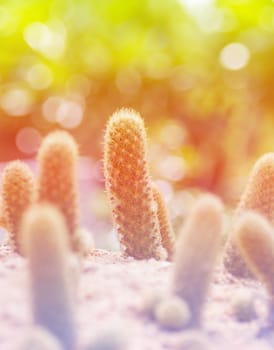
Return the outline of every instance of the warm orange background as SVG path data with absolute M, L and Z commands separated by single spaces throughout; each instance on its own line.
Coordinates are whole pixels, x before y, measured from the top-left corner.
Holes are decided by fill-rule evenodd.
M 197 187 L 218 193 L 229 202 L 235 201 L 244 183 L 248 172 L 255 159 L 263 153 L 273 151 L 273 110 L 274 66 L 273 62 L 274 46 L 274 1 L 240 0 L 229 1 L 193 0 L 133 0 L 129 1 L 119 0 L 57 0 L 37 1 L 3 0 L 0 5 L 0 161 L 6 161 L 16 158 L 29 158 L 34 156 L 42 136 L 55 128 L 65 128 L 75 136 L 80 146 L 81 154 L 97 159 L 101 158 L 103 133 L 106 120 L 118 107 L 133 107 L 144 117 L 150 139 L 150 154 L 153 177 L 172 183 L 173 188 Z

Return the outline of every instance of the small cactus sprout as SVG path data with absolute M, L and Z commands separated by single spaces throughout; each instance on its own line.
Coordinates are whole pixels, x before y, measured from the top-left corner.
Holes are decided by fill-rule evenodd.
M 237 291 L 237 292 L 234 296 L 233 294 L 232 307 L 232 313 L 239 322 L 249 322 L 253 320 L 257 317 L 257 315 L 254 302 L 254 297 L 252 293 L 250 291 L 242 289 L 242 290 Z
M 38 200 L 42 202 L 46 201 L 52 203 L 58 207 L 64 215 L 69 231 L 71 245 L 76 249 L 73 245 L 73 238 L 78 226 L 79 216 L 78 193 L 76 175 L 76 164 L 78 153 L 77 146 L 73 138 L 66 131 L 54 131 L 45 137 L 39 150 L 38 157 L 39 168 L 38 185 Z
M 254 274 L 266 287 L 271 298 L 271 301 L 274 305 L 274 232 L 273 228 L 265 218 L 259 214 L 254 212 L 247 212 L 241 216 L 238 222 L 235 232 L 235 239 L 240 252 L 251 270 Z
M 21 231 L 22 247 L 29 260 L 31 293 L 34 322 L 50 331 L 55 336 L 58 338 L 65 350 L 74 350 L 76 340 L 73 304 L 73 297 L 72 284 L 70 278 L 70 251 L 67 239 L 67 230 L 64 218 L 59 211 L 50 205 L 44 204 L 36 204 L 27 210 L 23 217 Z
M 9 240 L 16 252 L 21 252 L 18 236 L 21 218 L 25 210 L 33 203 L 35 195 L 35 185 L 32 172 L 26 164 L 20 161 L 13 161 L 6 166 L 3 172 L 2 179 L 3 212 L 3 219 L 9 233 Z
M 143 296 L 142 305 L 141 310 L 150 317 L 154 317 L 154 313 L 157 306 L 165 297 L 166 299 L 166 294 L 163 290 L 155 288 L 156 289 L 150 289 L 146 291 L 145 292 Z
M 160 229 L 161 239 L 163 247 L 166 249 L 168 256 L 168 260 L 172 260 L 174 251 L 175 241 L 175 237 L 174 232 L 168 217 L 168 214 L 165 202 L 163 197 L 156 185 L 153 185 L 153 191 L 154 199 L 157 205 L 157 212 Z
M 82 227 L 78 227 L 80 228 L 77 228 L 73 237 L 73 247 L 75 247 L 76 251 L 81 252 L 83 256 L 87 255 L 93 251 L 95 247 L 95 243 L 94 240 L 92 233 L 88 230 Z
M 181 338 L 177 341 L 176 350 L 211 350 L 215 349 L 215 347 L 213 348 L 208 339 L 204 334 L 198 331 L 187 331 L 183 333 L 182 332 Z
M 167 329 L 176 331 L 181 330 L 187 326 L 191 318 L 189 309 L 187 304 L 180 298 L 176 296 L 171 296 L 166 298 L 158 303 L 154 311 L 154 316 L 156 320 L 160 326 Z
M 103 331 L 102 331 L 91 344 L 87 346 L 86 350 L 125 350 L 129 347 L 127 347 L 128 340 L 126 335 L 125 332 L 119 329 L 111 329 Z
M 157 207 L 153 198 L 152 182 L 149 176 L 147 161 L 147 144 L 145 128 L 142 119 L 134 110 L 122 109 L 112 115 L 108 123 L 105 136 L 104 163 L 104 169 L 107 193 L 110 200 L 112 212 L 113 220 L 119 235 L 120 242 L 125 253 L 138 259 L 148 259 L 150 258 L 161 259 L 165 257 L 166 253 L 161 244 L 161 239 L 158 219 L 157 216 Z
M 59 341 L 52 334 L 42 327 L 34 326 L 29 332 L 26 336 L 18 350 L 63 350 L 63 349 Z
M 235 226 L 237 219 L 244 211 L 251 210 L 255 211 L 259 213 L 269 220 L 271 224 L 274 224 L 274 153 L 269 153 L 262 156 L 255 164 L 252 170 L 246 187 L 235 213 L 234 224 Z M 252 275 L 237 248 L 237 246 L 233 240 L 234 234 L 234 226 L 232 232 L 227 242 L 223 259 L 224 265 L 228 272 L 229 272 L 235 276 L 245 278 L 250 278 Z
M 190 324 L 192 328 L 200 325 L 202 307 L 206 298 L 215 263 L 217 258 L 221 242 L 222 224 L 222 205 L 219 199 L 211 195 L 205 195 L 198 200 L 184 226 L 176 248 L 174 279 L 174 291 L 178 296 L 188 303 L 192 318 Z

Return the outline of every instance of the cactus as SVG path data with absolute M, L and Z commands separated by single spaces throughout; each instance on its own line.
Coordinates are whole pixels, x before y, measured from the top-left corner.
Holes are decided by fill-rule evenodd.
M 246 210 L 255 210 L 269 220 L 271 224 L 274 224 L 274 153 L 269 153 L 262 156 L 255 164 L 250 175 L 247 185 L 235 213 L 234 224 L 237 222 L 237 218 Z M 232 232 L 227 242 L 223 259 L 224 265 L 228 272 L 236 276 L 245 278 L 248 277 L 252 277 L 251 273 L 238 250 L 236 245 L 233 240 L 234 234 L 233 235 L 234 228 L 233 226 Z
M 161 241 L 163 246 L 166 250 L 168 255 L 168 260 L 172 260 L 174 252 L 175 240 L 175 236 L 171 224 L 169 220 L 166 206 L 165 202 L 161 193 L 155 185 L 153 185 L 153 191 L 154 199 L 157 205 L 157 213 L 159 224 L 161 237 Z
M 3 224 L 6 225 L 9 235 L 9 240 L 11 244 L 16 252 L 21 252 L 21 250 L 18 236 L 19 232 L 21 218 L 25 210 L 33 203 L 35 195 L 35 185 L 33 175 L 31 171 L 27 165 L 20 161 L 13 161 L 6 166 L 3 172 L 2 179 L 3 212 Z
M 174 279 L 174 290 L 177 295 L 187 302 L 192 316 L 190 326 L 196 327 L 200 325 L 202 308 L 208 291 L 215 261 L 217 257 L 221 242 L 222 222 L 222 204 L 217 198 L 211 195 L 205 195 L 198 200 L 184 226 L 176 248 Z
M 241 216 L 241 217 L 238 221 L 235 233 L 235 240 L 239 249 L 239 250 L 250 269 L 254 274 L 266 287 L 270 296 L 272 308 L 274 304 L 274 232 L 273 228 L 270 224 L 264 217 L 257 213 L 251 212 L 247 212 Z
M 161 244 L 161 239 L 158 219 L 157 216 L 157 207 L 153 198 L 152 182 L 149 176 L 147 161 L 147 145 L 146 134 L 142 118 L 134 111 L 126 109 L 121 109 L 112 116 L 108 123 L 105 136 L 104 163 L 104 170 L 106 182 L 106 187 L 111 206 L 114 223 L 118 232 L 120 241 L 125 253 L 138 259 L 147 259 L 152 258 L 159 259 L 164 258 L 166 253 Z
M 21 236 L 23 250 L 29 260 L 30 276 L 30 283 L 32 298 L 34 323 L 45 328 L 58 338 L 65 350 L 71 350 L 75 349 L 76 337 L 73 307 L 73 297 L 72 284 L 70 280 L 69 262 L 70 254 L 66 224 L 63 216 L 57 209 L 50 205 L 44 204 L 36 204 L 27 210 L 22 219 Z
M 154 311 L 154 315 L 156 320 L 160 326 L 169 330 L 181 330 L 186 327 L 191 317 L 189 309 L 187 304 L 180 298 L 175 296 L 164 299 L 159 302 Z
M 34 326 L 26 336 L 19 349 L 20 350 L 62 350 L 62 348 L 60 342 L 51 334 L 45 329 L 41 327 L 36 326 L 35 328 Z
M 45 201 L 50 202 L 57 206 L 61 211 L 65 217 L 69 232 L 71 246 L 76 250 L 74 239 L 75 232 L 78 227 L 79 215 L 78 193 L 76 175 L 76 163 L 78 151 L 77 146 L 73 138 L 66 131 L 54 131 L 45 137 L 39 150 L 38 159 L 39 166 L 38 187 L 38 200 L 41 202 Z
M 257 317 L 257 313 L 255 307 L 254 299 L 254 295 L 247 290 L 240 290 L 235 294 L 233 295 L 232 308 L 232 313 L 239 322 L 249 322 L 253 320 Z
M 128 349 L 128 338 L 126 333 L 124 329 L 120 329 L 118 328 L 116 329 L 107 329 L 97 333 L 96 337 L 86 348 L 85 346 L 85 350 L 124 350 Z

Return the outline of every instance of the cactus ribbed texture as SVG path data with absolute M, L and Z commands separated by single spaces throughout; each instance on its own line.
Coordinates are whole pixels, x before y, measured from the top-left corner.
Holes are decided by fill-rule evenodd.
M 200 325 L 202 308 L 208 291 L 214 267 L 218 254 L 221 242 L 222 222 L 222 205 L 218 198 L 211 195 L 205 195 L 198 200 L 184 226 L 176 248 L 174 279 L 174 290 L 177 295 L 187 302 L 191 313 L 191 319 L 190 326 L 195 327 Z
M 74 315 L 72 281 L 70 279 L 70 271 L 69 266 L 70 252 L 66 224 L 63 216 L 57 209 L 50 205 L 44 204 L 36 204 L 27 210 L 23 217 L 20 235 L 22 242 L 22 247 L 25 254 L 29 258 L 30 282 L 34 322 L 50 331 L 54 335 L 58 338 L 65 350 L 71 350 L 75 349 L 76 337 Z
M 38 187 L 38 200 L 41 202 L 46 201 L 52 203 L 58 207 L 64 215 L 69 231 L 71 245 L 76 251 L 77 247 L 74 247 L 74 236 L 78 226 L 79 216 L 79 212 L 78 193 L 76 175 L 76 162 L 78 154 L 77 146 L 71 135 L 64 131 L 54 131 L 45 137 L 39 150 L 38 159 L 39 166 Z
M 272 303 L 274 303 L 274 229 L 266 219 L 258 213 L 252 212 L 247 212 L 240 217 L 235 230 L 235 239 L 240 252 L 253 273 L 260 281 L 264 283 L 271 297 Z
M 122 109 L 112 115 L 108 123 L 105 136 L 104 163 L 104 168 L 106 183 L 106 187 L 111 206 L 114 223 L 118 232 L 120 241 L 125 253 L 138 259 L 147 259 L 151 258 L 160 259 L 165 258 L 166 253 L 161 244 L 161 238 L 157 213 L 157 207 L 153 197 L 152 182 L 149 175 L 147 161 L 147 144 L 145 128 L 142 118 L 134 110 Z
M 3 219 L 9 233 L 9 240 L 16 252 L 21 252 L 18 236 L 21 218 L 24 212 L 33 202 L 35 198 L 35 184 L 32 172 L 27 165 L 20 161 L 13 161 L 6 166 L 3 172 L 2 179 L 3 213 L 4 214 Z
M 252 170 L 245 190 L 242 196 L 234 217 L 234 225 L 236 224 L 237 220 L 245 210 L 253 210 L 264 216 L 273 226 L 274 222 L 274 153 L 269 153 L 262 156 L 255 164 Z M 236 245 L 233 240 L 234 234 L 234 227 L 226 245 L 223 261 L 224 265 L 228 272 L 238 277 L 244 277 L 242 278 L 252 277 L 252 273 L 251 273 L 238 250 Z
M 157 205 L 157 214 L 159 223 L 161 238 L 162 246 L 166 249 L 168 256 L 168 260 L 172 260 L 174 252 L 175 240 L 175 235 L 169 219 L 168 216 L 167 208 L 163 197 L 161 193 L 154 183 L 153 188 L 153 193 L 154 199 Z

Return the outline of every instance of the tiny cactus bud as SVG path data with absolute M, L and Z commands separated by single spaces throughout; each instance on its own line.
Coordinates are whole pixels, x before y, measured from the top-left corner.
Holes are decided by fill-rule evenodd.
M 160 326 L 169 330 L 181 330 L 185 328 L 188 324 L 190 320 L 190 311 L 187 304 L 179 297 L 174 296 L 164 299 L 157 304 L 154 312 L 154 316 L 156 320 Z
M 247 322 L 251 321 L 257 317 L 257 314 L 255 309 L 254 300 L 254 296 L 247 290 L 239 290 L 234 296 L 233 294 L 232 309 L 232 313 L 239 322 Z
M 31 171 L 27 165 L 20 161 L 13 161 L 6 166 L 3 172 L 2 181 L 3 207 L 4 216 L 3 219 L 9 233 L 10 242 L 15 250 L 16 252 L 21 252 L 18 236 L 21 218 L 24 212 L 33 202 L 35 198 L 35 185 L 33 175 Z
M 192 317 L 190 325 L 195 327 L 200 325 L 202 307 L 206 298 L 214 267 L 218 254 L 221 242 L 222 224 L 222 205 L 218 198 L 211 195 L 206 195 L 198 200 L 184 226 L 176 248 L 174 279 L 174 290 L 176 294 L 188 303 Z
M 154 313 L 157 306 L 166 296 L 164 291 L 160 289 L 151 289 L 144 292 L 142 303 L 142 311 L 150 317 L 152 318 L 154 317 Z
M 249 210 L 255 211 L 259 213 L 269 220 L 271 224 L 274 224 L 274 153 L 268 153 L 259 158 L 252 170 L 247 184 L 235 214 L 234 225 L 236 224 L 238 218 L 244 211 Z M 238 277 L 248 278 L 252 277 L 252 274 L 241 256 L 233 239 L 234 226 L 232 232 L 227 242 L 223 259 L 224 265 L 228 272 Z
M 30 276 L 30 283 L 32 298 L 33 317 L 36 324 L 46 328 L 58 338 L 65 350 L 75 350 L 76 337 L 73 304 L 73 295 L 72 284 L 70 278 L 70 254 L 66 224 L 64 219 L 60 212 L 51 205 L 43 204 L 37 204 L 28 209 L 23 218 L 21 232 L 22 248 L 29 260 Z
M 144 124 L 142 118 L 134 111 L 125 109 L 121 109 L 112 116 L 108 123 L 105 136 L 104 163 L 104 170 L 106 182 L 106 187 L 112 210 L 114 223 L 118 232 L 121 243 L 125 253 L 138 259 L 147 259 L 152 258 L 159 259 L 163 258 L 166 252 L 161 245 L 161 239 L 158 219 L 157 216 L 157 208 L 153 199 L 152 182 L 149 176 L 147 162 L 147 153 L 146 134 Z
M 41 202 L 49 202 L 57 206 L 64 216 L 68 227 L 71 246 L 76 249 L 73 245 L 73 238 L 78 226 L 79 216 L 78 193 L 76 175 L 76 164 L 78 153 L 77 146 L 73 138 L 66 131 L 54 131 L 45 137 L 39 150 L 38 157 L 39 168 L 38 185 L 38 200 Z
M 111 329 L 103 331 L 102 331 L 98 334 L 96 338 L 91 344 L 86 347 L 86 350 L 125 350 L 129 347 L 127 345 L 128 341 L 127 336 L 123 330 L 117 329 Z

